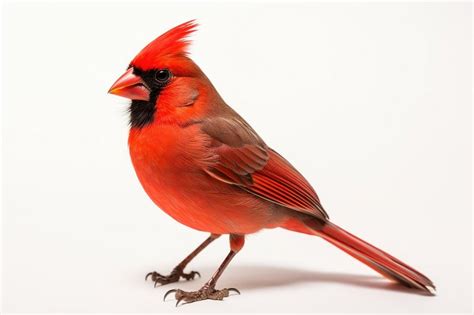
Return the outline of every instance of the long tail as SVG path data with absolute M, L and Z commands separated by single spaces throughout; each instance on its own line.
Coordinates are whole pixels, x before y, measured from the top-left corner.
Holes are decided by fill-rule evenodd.
M 396 258 L 355 236 L 336 225 L 328 221 L 323 224 L 316 219 L 311 218 L 303 222 L 299 221 L 291 221 L 283 228 L 307 234 L 318 235 L 376 271 L 386 277 L 400 283 L 405 286 L 422 290 L 432 295 L 436 295 L 435 287 L 431 280 L 416 270 Z

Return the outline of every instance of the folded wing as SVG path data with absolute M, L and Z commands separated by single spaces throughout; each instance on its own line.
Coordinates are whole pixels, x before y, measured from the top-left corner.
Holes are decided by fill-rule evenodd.
M 202 122 L 202 131 L 211 138 L 211 149 L 217 158 L 215 162 L 208 166 L 205 170 L 211 176 L 226 183 L 237 186 L 253 194 L 269 201 L 297 211 L 307 213 L 326 220 L 328 216 L 323 208 L 315 191 L 307 181 L 289 162 L 276 152 L 268 147 L 249 125 L 242 118 L 215 118 Z

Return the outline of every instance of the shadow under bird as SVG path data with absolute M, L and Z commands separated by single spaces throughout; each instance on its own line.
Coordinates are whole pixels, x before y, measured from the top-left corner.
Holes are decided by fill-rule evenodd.
M 216 282 L 235 255 L 243 248 L 246 235 L 265 229 L 280 227 L 292 231 L 321 237 L 389 279 L 429 294 L 435 294 L 435 287 L 430 279 L 401 261 L 344 230 L 330 221 L 313 187 L 286 159 L 270 148 L 243 118 L 225 103 L 203 71 L 190 58 L 188 52 L 189 41 L 188 36 L 197 29 L 195 21 L 189 21 L 170 30 L 157 38 L 145 47 L 131 62 L 126 72 L 114 83 L 108 92 L 130 99 L 130 129 L 128 141 L 131 159 L 139 180 L 146 192 L 156 205 L 180 223 L 197 230 L 210 233 L 209 237 L 166 276 L 153 271 L 147 275 L 157 284 L 166 284 L 176 282 L 182 278 L 189 280 L 200 274 L 196 272 L 184 273 L 186 265 L 208 245 L 224 233 L 230 236 L 230 251 L 216 272 L 199 290 L 189 292 L 177 289 L 169 290 L 165 296 L 174 292 L 178 305 L 180 301 L 191 302 L 208 299 L 221 300 L 233 291 L 240 293 L 236 288 L 216 289 Z

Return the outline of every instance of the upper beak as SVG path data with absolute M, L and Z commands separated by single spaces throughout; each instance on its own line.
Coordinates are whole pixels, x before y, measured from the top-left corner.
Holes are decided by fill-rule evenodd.
M 109 90 L 108 93 L 117 95 L 128 98 L 134 100 L 141 100 L 148 101 L 150 96 L 150 92 L 144 81 L 138 76 L 133 73 L 133 68 L 131 67 L 120 77 L 119 77 Z

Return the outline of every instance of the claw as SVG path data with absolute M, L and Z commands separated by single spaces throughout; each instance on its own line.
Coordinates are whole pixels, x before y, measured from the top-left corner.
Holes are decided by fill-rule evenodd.
M 172 293 L 176 292 L 177 290 L 178 289 L 174 289 L 167 291 L 164 296 L 163 301 L 165 301 L 167 296 Z
M 228 291 L 231 292 L 235 292 L 240 295 L 241 294 L 239 290 L 235 288 L 229 288 Z
M 201 278 L 201 274 L 199 272 L 195 271 L 193 272 L 199 276 L 199 278 Z
M 175 305 L 175 307 L 178 307 L 179 303 L 183 300 L 183 297 L 182 297 L 178 299 L 177 300 L 177 301 Z
M 145 278 L 145 281 L 147 281 L 148 277 L 154 274 L 152 273 L 154 272 L 151 272 L 147 274 Z
M 157 278 L 154 283 L 154 288 L 156 288 L 158 283 L 159 283 L 159 281 Z

